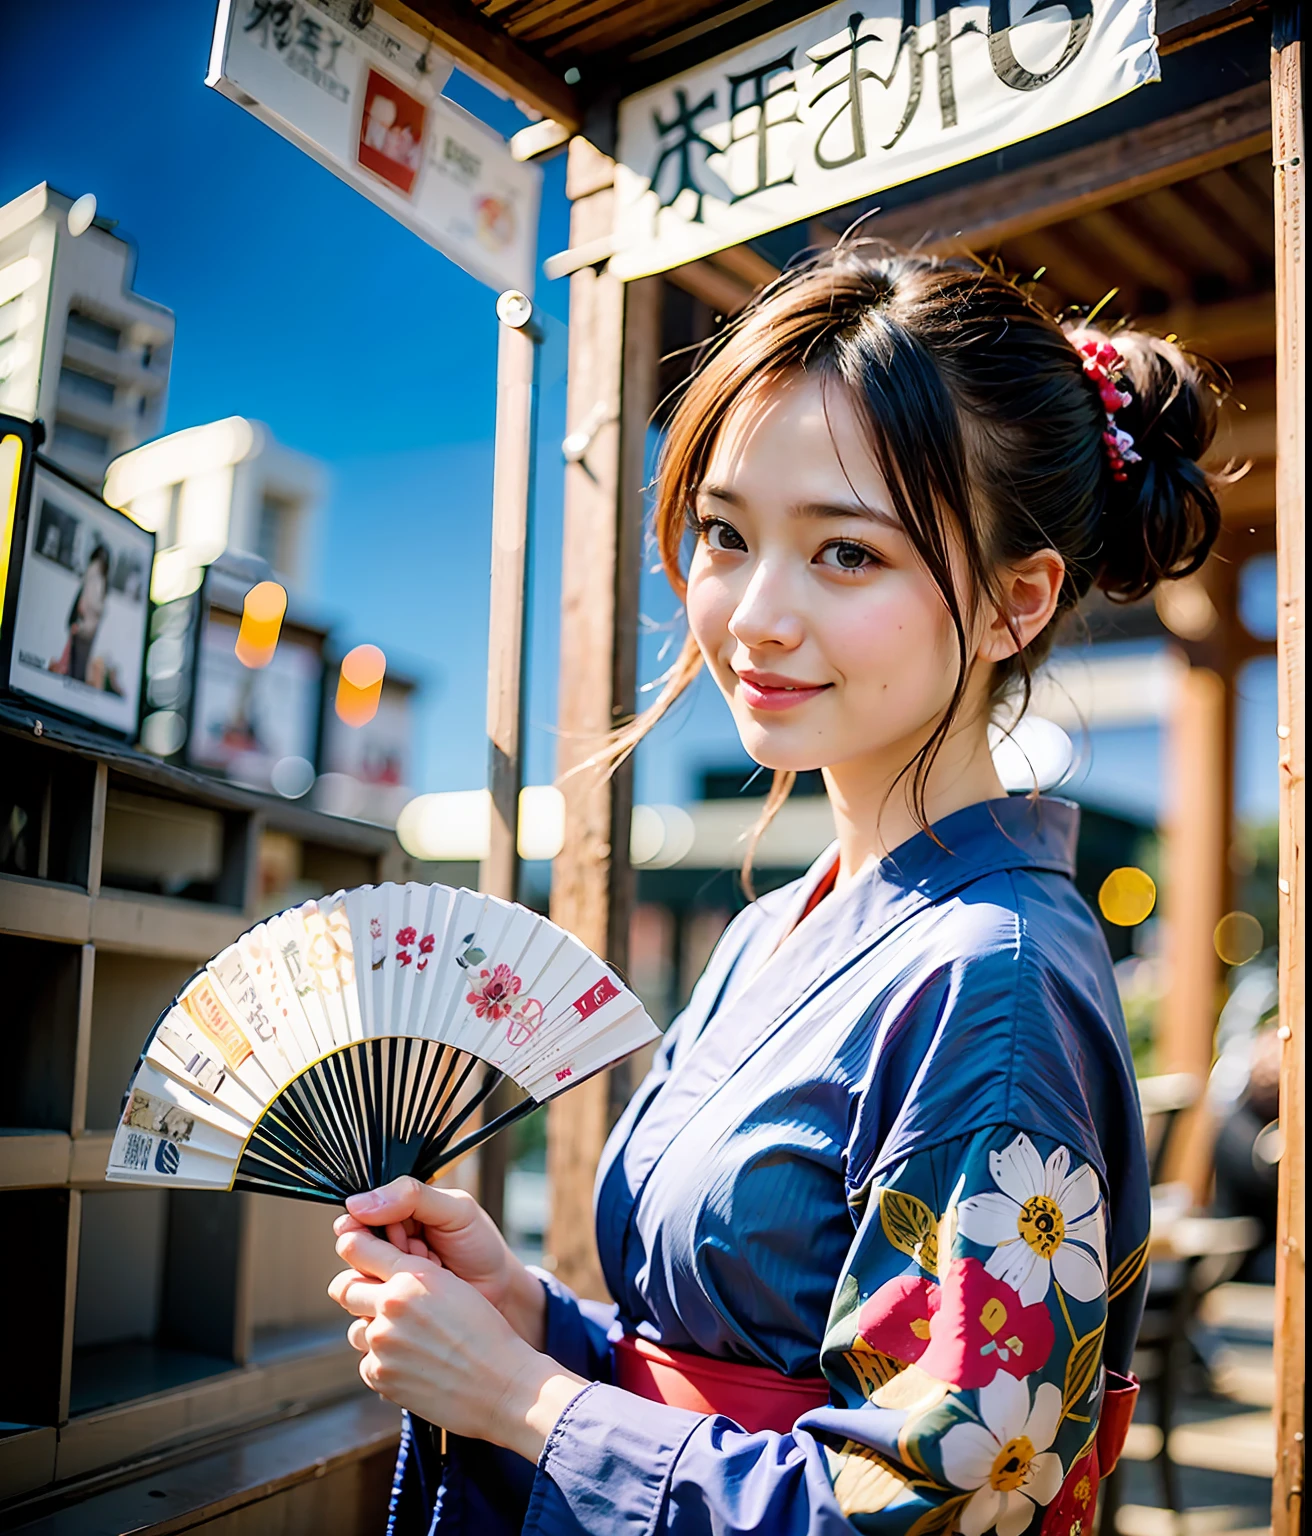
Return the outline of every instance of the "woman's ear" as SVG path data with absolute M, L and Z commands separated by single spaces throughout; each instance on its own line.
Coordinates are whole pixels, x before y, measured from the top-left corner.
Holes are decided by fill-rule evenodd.
M 1025 648 L 1048 624 L 1056 611 L 1066 571 L 1064 559 L 1053 549 L 1044 549 L 1001 568 L 997 574 L 999 592 L 979 648 L 980 659 L 995 663 L 1003 661 Z

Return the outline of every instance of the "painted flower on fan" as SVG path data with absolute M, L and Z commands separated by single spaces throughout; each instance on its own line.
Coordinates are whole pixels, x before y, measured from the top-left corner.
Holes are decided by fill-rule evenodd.
M 1019 1536 L 1031 1523 L 1036 1506 L 1046 1506 L 1058 1495 L 1064 1474 L 1059 1456 L 1048 1449 L 1055 1436 L 1061 1412 L 1061 1392 L 1053 1383 L 1042 1383 L 1031 1400 L 1026 1384 L 1000 1371 L 992 1382 L 979 1390 L 979 1410 L 982 1423 L 959 1423 L 947 1430 L 939 1444 L 944 1475 L 955 1488 L 973 1492 L 956 1519 L 963 1536 L 978 1536 L 995 1527 L 999 1536 Z
M 931 1321 L 940 1306 L 939 1285 L 923 1277 L 908 1275 L 894 1278 L 881 1286 L 861 1305 L 857 1321 L 857 1333 L 867 1344 L 899 1362 L 910 1364 L 919 1360 L 928 1347 L 931 1335 Z
M 478 983 L 473 984 L 465 1000 L 474 1006 L 477 1017 L 498 1020 L 508 1016 L 515 1005 L 515 999 L 521 988 L 521 979 L 513 973 L 509 965 L 500 962 L 490 971 L 485 968 L 480 970 Z
M 1012 1285 L 990 1274 L 984 1265 L 971 1257 L 952 1262 L 930 1323 L 928 1346 L 919 1357 L 920 1367 L 930 1375 L 968 1390 L 989 1384 L 1001 1369 L 1020 1379 L 1040 1369 L 1050 1357 L 1054 1341 L 1054 1324 L 1044 1301 L 1026 1306 Z
M 413 926 L 405 926 L 398 930 L 395 939 L 397 944 L 404 947 L 408 947 L 416 941 L 417 931 Z
M 989 1153 L 990 1171 L 999 1191 L 972 1196 L 958 1205 L 958 1232 L 974 1243 L 994 1248 L 984 1265 L 989 1274 L 1010 1284 L 1026 1306 L 1043 1301 L 1053 1279 L 1070 1295 L 1083 1303 L 1095 1299 L 1105 1291 L 1106 1243 L 1104 1215 L 1097 1175 L 1086 1163 L 1070 1171 L 1070 1151 L 1060 1145 L 1045 1162 L 1029 1138 L 1022 1133 L 1002 1151 Z

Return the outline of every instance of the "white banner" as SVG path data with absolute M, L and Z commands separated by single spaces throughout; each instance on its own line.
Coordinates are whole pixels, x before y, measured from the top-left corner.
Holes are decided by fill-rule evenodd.
M 874 0 L 858 10 L 851 0 L 842 2 L 622 101 L 619 112 L 617 252 L 610 269 L 626 279 L 668 269 L 852 201 L 1045 132 L 1159 78 L 1152 0 L 992 0 L 943 8 L 939 0 Z
M 353 18 L 363 8 L 354 0 L 220 0 L 207 83 L 244 107 L 494 290 L 517 288 L 531 295 L 536 265 L 536 236 L 541 171 L 515 161 L 500 135 L 439 93 L 454 66 L 447 56 L 378 8 L 362 27 Z

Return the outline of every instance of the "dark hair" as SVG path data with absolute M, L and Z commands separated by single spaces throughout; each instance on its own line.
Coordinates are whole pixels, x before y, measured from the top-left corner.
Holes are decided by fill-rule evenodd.
M 1029 292 L 990 268 L 889 251 L 881 242 L 847 241 L 784 272 L 710 343 L 670 418 L 658 468 L 655 531 L 665 573 L 681 597 L 687 589 L 681 562 L 686 520 L 718 434 L 730 411 L 750 387 L 800 371 L 837 384 L 857 403 L 904 530 L 940 590 L 956 631 L 962 665 L 953 698 L 927 743 L 908 765 L 914 811 L 925 825 L 924 793 L 929 770 L 959 711 L 967 683 L 967 622 L 952 585 L 946 512 L 957 525 L 973 590 L 971 600 L 995 595 L 997 567 L 1049 547 L 1062 556 L 1067 569 L 1055 617 L 1024 649 L 994 669 L 994 698 L 1018 690 L 1028 704 L 1031 673 L 1050 651 L 1058 621 L 1095 585 L 1116 601 L 1144 597 L 1159 581 L 1187 576 L 1201 567 L 1220 529 L 1220 513 L 1208 476 L 1198 462 L 1211 444 L 1225 375 L 1173 342 L 1133 330 L 1077 326 L 1096 341 L 1111 340 L 1123 360 L 1122 380 L 1132 399 L 1116 414 L 1116 424 L 1132 435 L 1139 458 L 1116 479 L 1104 440 L 1107 411 L 1067 331 Z M 614 735 L 605 758 L 618 762 L 664 714 L 701 668 L 701 656 L 689 635 L 654 704 Z M 756 836 L 787 797 L 794 775 L 779 770 Z

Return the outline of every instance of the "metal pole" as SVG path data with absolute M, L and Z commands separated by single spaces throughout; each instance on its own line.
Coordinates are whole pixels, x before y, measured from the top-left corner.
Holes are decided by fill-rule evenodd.
M 525 703 L 524 635 L 526 622 L 536 403 L 536 368 L 541 332 L 534 322 L 532 302 L 518 290 L 506 290 L 496 300 L 499 325 L 488 653 L 487 723 L 491 809 L 489 848 L 480 870 L 481 890 L 511 902 L 517 898 L 519 873 L 517 836 L 519 799 L 523 781 L 522 738 Z M 503 1216 L 507 1145 L 502 1135 L 482 1147 L 479 1163 L 479 1193 L 482 1204 L 499 1224 Z M 490 1117 L 509 1107 L 502 1085 L 487 1106 Z

